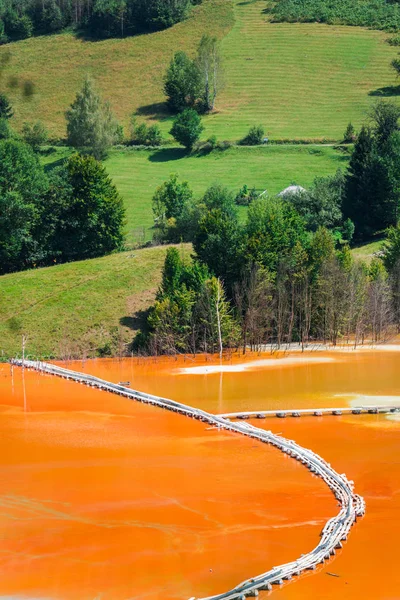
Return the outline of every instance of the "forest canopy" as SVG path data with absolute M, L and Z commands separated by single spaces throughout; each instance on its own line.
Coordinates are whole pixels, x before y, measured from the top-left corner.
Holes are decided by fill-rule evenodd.
M 360 26 L 389 31 L 397 31 L 400 27 L 400 6 L 398 0 L 281 0 L 275 3 L 271 10 L 274 20 L 278 22 L 317 22 L 338 25 Z
M 98 38 L 119 37 L 130 35 L 143 31 L 153 31 L 167 28 L 184 19 L 188 14 L 192 4 L 199 4 L 202 0 L 92 0 L 86 1 L 76 0 L 0 0 L 0 42 L 5 43 L 14 40 L 24 39 L 36 34 L 54 33 L 70 26 L 83 31 L 89 36 Z

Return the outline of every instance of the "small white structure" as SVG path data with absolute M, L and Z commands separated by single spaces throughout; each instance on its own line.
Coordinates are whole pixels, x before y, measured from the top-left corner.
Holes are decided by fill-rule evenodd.
M 291 195 L 294 195 L 299 193 L 306 192 L 305 188 L 302 187 L 298 185 L 292 185 L 281 191 L 278 195 L 278 197 L 285 198 Z

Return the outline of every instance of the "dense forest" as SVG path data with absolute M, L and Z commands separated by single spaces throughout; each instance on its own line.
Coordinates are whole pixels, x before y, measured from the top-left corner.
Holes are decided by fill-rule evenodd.
M 356 344 L 367 340 L 379 341 L 400 328 L 400 227 L 391 227 L 382 254 L 369 264 L 354 260 L 346 240 L 331 228 L 320 226 L 313 233 L 304 217 L 297 212 L 289 198 L 258 198 L 251 203 L 246 224 L 239 222 L 233 195 L 221 186 L 212 186 L 192 214 L 191 231 L 195 253 L 191 262 L 186 261 L 176 249 L 169 249 L 165 263 L 162 281 L 155 304 L 149 312 L 146 332 L 138 334 L 135 346 L 154 354 L 189 352 L 220 352 L 227 347 L 261 349 L 264 344 L 280 346 L 294 342 L 306 344 L 312 340 L 322 340 L 336 345 L 341 339 Z M 177 195 L 182 207 L 189 200 L 188 187 L 182 183 Z
M 128 36 L 143 31 L 159 30 L 169 27 L 185 18 L 188 14 L 192 4 L 200 4 L 202 0 L 20 0 L 0 0 L 0 39 L 2 43 L 14 40 L 24 39 L 36 34 L 54 33 L 68 27 L 72 27 L 88 35 L 96 38 Z
M 337 343 L 342 338 L 357 344 L 367 338 L 377 342 L 400 327 L 400 228 L 398 223 L 400 171 L 399 107 L 390 103 L 378 103 L 374 108 L 370 127 L 363 127 L 357 138 L 348 171 L 325 178 L 317 178 L 309 190 L 297 188 L 277 197 L 258 196 L 245 186 L 235 195 L 221 185 L 213 185 L 200 200 L 195 198 L 187 182 L 180 182 L 176 174 L 157 189 L 153 201 L 156 229 L 160 241 L 192 241 L 195 252 L 192 263 L 184 262 L 176 249 L 169 250 L 164 267 L 162 284 L 147 321 L 147 331 L 136 338 L 135 345 L 156 354 L 161 353 L 222 351 L 224 347 L 260 348 L 267 343 L 279 346 L 293 342 L 305 344 L 314 339 Z M 349 247 L 353 239 L 364 241 L 384 232 L 388 236 L 380 254 L 369 264 L 354 260 Z M 236 206 L 245 203 L 249 206 L 246 223 L 241 223 Z
M 367 27 L 389 31 L 397 31 L 400 27 L 400 8 L 398 0 L 278 0 L 271 9 L 274 20 L 281 22 L 318 22 L 336 25 L 341 24 L 346 25 Z

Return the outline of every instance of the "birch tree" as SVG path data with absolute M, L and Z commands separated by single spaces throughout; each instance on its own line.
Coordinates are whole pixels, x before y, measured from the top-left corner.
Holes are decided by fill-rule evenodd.
M 221 56 L 217 38 L 204 34 L 201 40 L 198 49 L 197 64 L 200 71 L 203 83 L 203 97 L 205 110 L 209 112 L 214 110 L 216 99 L 219 91 L 222 86 L 222 79 Z

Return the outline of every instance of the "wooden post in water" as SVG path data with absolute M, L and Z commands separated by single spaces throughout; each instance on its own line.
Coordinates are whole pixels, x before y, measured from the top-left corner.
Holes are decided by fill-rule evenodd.
M 23 387 L 24 407 L 24 412 L 26 412 L 27 408 L 26 390 L 25 383 L 25 374 L 24 370 L 25 360 L 25 353 L 26 341 L 27 339 L 25 334 L 23 334 L 22 337 L 22 381 Z
M 22 336 L 22 368 L 24 368 L 25 360 L 25 353 L 26 341 L 26 337 L 24 333 Z

